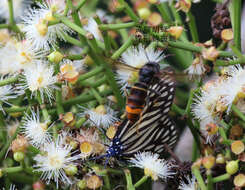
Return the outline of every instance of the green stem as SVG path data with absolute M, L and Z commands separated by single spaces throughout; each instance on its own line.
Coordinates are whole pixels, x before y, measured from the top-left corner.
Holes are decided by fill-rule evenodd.
M 236 46 L 230 45 L 230 47 L 235 55 L 239 58 L 241 59 L 244 58 L 243 54 L 241 52 Z
M 87 0 L 81 0 L 78 4 L 76 8 L 75 7 L 76 12 L 80 10 L 85 4 Z
M 232 22 L 233 20 L 232 27 L 233 25 L 234 37 L 234 42 L 236 47 L 241 51 L 241 13 L 242 1 L 240 0 L 232 0 L 232 4 L 231 6 L 233 17 Z
M 8 28 L 10 26 L 7 24 L 0 24 L 0 29 Z
M 126 42 L 110 57 L 113 59 L 118 59 L 124 51 L 126 51 L 128 47 L 132 45 L 133 41 L 133 37 L 131 35 Z
M 243 57 L 241 58 L 239 58 L 235 60 L 227 60 L 229 61 L 223 60 L 216 60 L 215 62 L 215 66 L 227 66 L 239 64 L 245 64 L 245 58 Z
M 8 0 L 9 15 L 9 22 L 12 27 L 15 23 L 14 18 L 13 4 L 13 0 Z
M 60 19 L 62 23 L 69 27 L 75 31 L 79 34 L 85 36 L 86 36 L 87 32 L 83 29 L 69 20 L 68 18 L 55 14 L 54 16 L 58 19 Z
M 16 75 L 18 76 L 8 78 L 1 80 L 0 81 L 0 87 L 3 86 L 17 82 L 19 78 L 19 75 Z
M 80 85 L 88 87 L 91 87 L 96 88 L 100 86 L 105 83 L 106 83 L 107 79 L 106 76 L 103 76 L 103 78 L 99 80 L 95 81 L 97 82 L 92 82 L 84 81 L 80 82 Z
M 236 112 L 236 115 L 242 119 L 244 122 L 245 120 L 245 115 L 233 104 L 231 107 L 232 110 L 235 114 Z
M 219 133 L 225 142 L 227 139 L 227 137 L 225 132 L 223 128 L 224 127 L 219 127 Z
M 185 114 L 185 110 L 179 107 L 175 104 L 172 104 L 171 110 L 175 112 L 175 113 L 179 113 L 178 114 L 183 116 Z
M 66 41 L 76 46 L 83 48 L 84 47 L 79 40 L 76 39 L 66 34 L 63 34 L 63 36 L 65 40 Z
M 118 30 L 122 29 L 129 28 L 136 26 L 136 23 L 134 22 L 127 22 L 129 23 L 125 23 L 111 24 L 103 24 L 99 25 L 99 29 L 104 30 Z
M 76 122 L 75 127 L 78 128 L 79 128 L 88 120 L 84 117 L 81 118 Z
M 20 172 L 24 169 L 23 168 L 22 166 L 17 166 L 15 167 L 3 168 L 3 172 L 6 173 L 15 173 Z
M 230 177 L 230 174 L 227 173 L 216 177 L 215 176 L 212 180 L 214 184 L 215 183 L 223 181 L 230 179 L 231 175 Z
M 104 101 L 102 97 L 100 95 L 96 90 L 97 89 L 91 88 L 91 91 L 94 96 L 101 106 L 104 102 Z
M 188 23 L 192 38 L 193 42 L 197 42 L 199 41 L 198 36 L 197 28 L 195 20 L 195 18 L 190 11 L 186 13 L 186 14 L 188 18 Z
M 103 71 L 105 69 L 101 66 L 97 67 L 89 72 L 86 73 L 81 75 L 78 79 L 77 82 L 80 82 L 92 77 Z
M 130 170 L 126 169 L 125 168 L 124 173 L 126 178 L 127 184 L 127 190 L 135 190 L 135 188 L 133 184 L 132 185 L 132 180 Z
M 57 112 L 58 116 L 59 115 L 64 113 L 64 109 L 62 105 L 62 94 L 61 90 L 56 90 L 56 98 Z
M 202 53 L 203 48 L 201 47 L 196 46 L 189 42 L 184 42 L 176 41 L 176 42 L 168 40 L 170 41 L 167 42 L 170 47 L 173 47 L 181 49 L 190 51 L 198 53 Z M 219 57 L 232 57 L 235 55 L 232 52 L 220 51 L 219 52 Z
M 144 175 L 141 179 L 134 184 L 135 189 L 136 188 L 140 186 L 141 185 L 146 182 L 149 177 L 149 176 Z
M 168 9 L 167 3 L 159 3 L 161 4 L 156 4 L 157 9 L 158 9 L 161 14 L 162 17 L 165 22 L 169 23 L 173 22 L 172 21 L 169 10 Z
M 0 132 L 1 136 L 0 136 L 2 140 L 2 142 L 6 142 L 7 138 L 7 131 L 5 126 L 6 126 L 4 117 L 2 112 L 0 109 Z
M 208 190 L 213 190 L 213 181 L 211 173 L 210 169 L 209 171 L 208 169 L 206 173 L 207 175 L 207 186 Z
M 208 190 L 200 173 L 200 170 L 197 168 L 193 168 L 192 171 L 196 178 L 199 185 L 201 189 L 202 190 Z
M 103 177 L 106 189 L 109 190 L 111 190 L 110 180 L 107 174 L 106 173 Z
M 118 0 L 119 3 L 124 6 L 124 10 L 129 17 L 136 23 L 138 23 L 139 19 L 135 14 L 134 12 L 128 4 L 129 3 L 127 3 L 123 0 Z
M 123 171 L 121 170 L 110 168 L 109 168 L 105 170 L 108 170 L 106 171 L 110 173 L 119 175 L 123 175 Z
M 92 50 L 97 54 L 102 54 L 102 51 L 98 45 L 96 40 L 92 33 L 88 33 L 87 36 L 87 40 Z
M 2 149 L 1 148 L 0 155 L 0 160 L 2 160 L 8 150 L 10 145 L 12 142 L 16 137 L 19 131 L 19 125 L 15 132 L 13 136 L 7 141 Z
M 66 106 L 64 107 L 71 105 L 86 103 L 95 99 L 94 95 L 82 95 L 78 96 L 74 98 L 67 100 L 63 102 L 63 106 Z M 106 90 L 100 93 L 101 96 L 106 96 L 112 93 L 112 90 L 110 89 L 108 90 Z
M 86 54 L 88 53 L 89 49 L 89 47 L 87 46 L 85 47 L 84 47 L 81 53 L 76 55 L 65 55 L 65 58 L 72 60 L 79 60 L 83 59 Z

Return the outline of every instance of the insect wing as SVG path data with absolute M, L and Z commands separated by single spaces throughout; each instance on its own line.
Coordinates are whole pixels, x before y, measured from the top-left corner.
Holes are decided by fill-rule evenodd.
M 123 122 L 116 135 L 117 138 L 119 138 L 124 150 L 122 156 L 129 157 L 136 153 L 140 151 L 151 151 L 161 153 L 164 144 L 173 145 L 177 139 L 177 135 L 174 123 L 170 119 L 168 115 L 171 105 L 173 101 L 175 88 L 175 81 L 170 75 L 166 75 L 156 83 L 149 87 L 147 98 L 148 98 L 147 103 L 142 112 L 140 119 L 133 125 L 127 120 Z

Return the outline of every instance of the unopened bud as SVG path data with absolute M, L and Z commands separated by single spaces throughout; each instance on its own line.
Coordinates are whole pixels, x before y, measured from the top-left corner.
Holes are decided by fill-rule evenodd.
M 234 181 L 233 181 L 235 186 L 238 187 L 245 187 L 245 175 L 243 174 L 237 174 L 239 175 L 235 176 Z
M 34 190 L 45 190 L 45 185 L 42 181 L 38 181 L 36 182 L 32 185 L 33 189 Z
M 78 171 L 77 166 L 76 166 L 72 164 L 69 165 L 64 169 L 65 173 L 69 176 L 74 176 Z
M 226 172 L 231 175 L 235 174 L 237 172 L 239 168 L 239 163 L 238 165 L 239 160 L 234 161 L 234 160 L 230 161 L 226 164 Z
M 149 3 L 154 4 L 158 3 L 158 0 L 147 0 Z
M 219 164 L 224 164 L 225 162 L 225 158 L 223 154 L 218 154 L 216 157 L 216 163 Z
M 65 56 L 58 51 L 55 51 L 53 52 L 52 53 L 48 55 L 48 60 L 53 63 L 58 64 L 64 57 Z
M 118 128 L 114 126 L 110 126 L 107 130 L 106 132 L 106 136 L 110 139 L 113 139 L 116 133 L 117 129 Z
M 63 116 L 62 120 L 65 124 L 66 125 L 72 127 L 74 126 L 75 122 L 75 117 L 73 113 L 72 112 L 68 112 Z
M 103 184 L 103 183 L 99 176 L 95 175 L 91 175 L 93 176 L 89 176 L 86 181 L 87 187 L 90 189 L 96 189 L 102 186 Z
M 215 61 L 216 59 L 219 55 L 219 51 L 213 46 L 207 49 L 205 49 L 202 51 L 202 55 L 204 59 L 211 61 Z
M 206 156 L 208 157 L 204 157 L 202 160 L 202 162 L 203 166 L 207 169 L 210 169 L 214 166 L 215 162 L 215 157 L 213 156 Z
M 187 13 L 187 11 L 188 13 L 191 7 L 191 0 L 180 0 L 176 3 L 175 7 L 179 10 L 183 10 L 182 11 Z
M 12 141 L 11 148 L 12 151 L 15 152 L 25 152 L 27 147 L 29 146 L 27 145 L 29 145 L 27 140 L 24 136 L 20 135 L 18 135 L 16 139 Z
M 86 185 L 87 187 L 86 182 L 85 180 L 80 180 L 79 182 L 78 180 L 77 187 L 81 190 L 82 190 L 86 189 Z
M 20 162 L 23 160 L 24 160 L 25 154 L 22 152 L 15 152 L 13 156 L 15 161 Z
M 244 152 L 245 147 L 243 142 L 239 140 L 235 141 L 231 144 L 231 148 L 232 152 L 238 155 Z
M 198 168 L 198 170 L 201 166 L 202 164 L 202 160 L 200 157 L 199 159 L 195 161 L 192 165 L 192 168 Z
M 184 28 L 181 26 L 174 26 L 170 27 L 167 31 L 168 33 L 176 39 L 178 39 L 181 35 L 183 31 Z
M 233 39 L 233 32 L 231 28 L 229 29 L 223 29 L 221 33 L 221 37 L 224 42 L 227 42 Z
M 160 14 L 156 12 L 153 12 L 150 16 L 148 20 L 148 24 L 151 26 L 155 27 L 160 25 L 162 22 L 162 18 Z
M 149 16 L 150 18 L 151 12 L 148 8 L 141 8 L 137 10 L 139 17 L 144 20 L 148 20 Z

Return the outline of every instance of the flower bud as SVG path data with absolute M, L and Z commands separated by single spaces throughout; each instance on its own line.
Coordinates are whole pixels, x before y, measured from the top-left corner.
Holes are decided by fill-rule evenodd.
M 231 148 L 232 152 L 238 155 L 244 152 L 245 147 L 243 142 L 239 140 L 235 141 L 231 144 Z
M 207 169 L 210 169 L 214 166 L 215 162 L 215 157 L 213 156 L 206 156 L 208 157 L 204 157 L 202 160 L 202 162 L 203 166 Z
M 75 164 L 71 164 L 69 165 L 64 169 L 66 174 L 69 176 L 75 176 L 73 175 L 77 174 L 78 171 L 77 166 L 73 165 Z
M 230 138 L 233 139 L 241 137 L 243 134 L 243 128 L 239 125 L 235 125 L 231 127 L 230 132 Z
M 141 8 L 137 10 L 138 14 L 141 19 L 146 20 L 150 17 L 151 13 L 151 11 L 147 8 Z
M 87 189 L 86 188 L 86 181 L 84 180 L 80 180 L 79 182 L 78 180 L 77 187 L 81 190 Z
M 162 22 L 162 18 L 160 14 L 156 12 L 153 12 L 150 16 L 148 20 L 148 24 L 151 26 L 155 27 L 160 25 Z
M 64 57 L 65 56 L 58 51 L 55 51 L 53 52 L 52 53 L 48 55 L 48 60 L 53 63 L 58 64 Z
M 15 161 L 20 162 L 23 160 L 24 160 L 25 154 L 22 152 L 15 152 L 13 156 Z
M 96 189 L 102 186 L 103 184 L 102 180 L 96 175 L 91 175 L 93 176 L 89 176 L 86 181 L 86 184 L 89 189 Z
M 226 172 L 231 175 L 235 174 L 238 170 L 239 168 L 239 162 L 238 164 L 239 160 L 234 161 L 234 160 L 230 161 L 226 164 Z
M 36 182 L 32 185 L 33 189 L 34 190 L 45 190 L 45 185 L 42 181 L 38 181 Z
M 4 170 L 0 169 L 0 179 L 3 175 L 3 171 Z
M 198 170 L 201 166 L 202 164 L 202 160 L 200 157 L 199 159 L 195 161 L 192 165 L 192 168 L 198 168 Z
M 191 0 L 179 0 L 176 4 L 176 6 L 175 4 L 176 9 L 181 10 L 184 12 L 187 12 L 185 13 L 189 12 L 189 11 L 191 7 Z
M 74 140 L 71 140 L 69 143 L 69 144 L 72 148 L 72 150 L 75 150 L 78 146 L 78 142 Z
M 113 125 L 114 126 L 111 126 L 107 129 L 106 134 L 106 135 L 109 139 L 113 139 L 116 133 L 117 129 L 117 127 Z
M 208 135 L 215 135 L 218 131 L 218 126 L 217 125 L 213 123 L 210 123 L 206 125 L 206 130 L 208 133 Z
M 227 42 L 233 39 L 233 32 L 231 28 L 229 29 L 223 29 L 221 32 L 221 37 L 224 42 Z
M 183 27 L 181 26 L 174 26 L 170 27 L 167 31 L 168 33 L 176 39 L 178 39 L 181 35 L 183 31 Z
M 147 0 L 149 3 L 154 4 L 158 3 L 158 0 Z
M 219 164 L 224 164 L 225 162 L 225 158 L 223 154 L 218 154 L 216 157 L 216 163 Z
M 213 46 L 207 49 L 205 49 L 202 51 L 202 55 L 204 59 L 211 61 L 215 61 L 216 59 L 219 55 L 219 51 Z
M 15 152 L 25 152 L 27 147 L 29 146 L 27 145 L 29 145 L 27 140 L 24 136 L 20 135 L 18 135 L 16 139 L 12 141 L 11 148 L 12 151 Z
M 238 187 L 245 187 L 245 175 L 243 174 L 237 174 L 239 175 L 235 176 L 234 181 L 233 181 L 235 186 Z
M 73 113 L 72 112 L 68 112 L 63 116 L 62 120 L 65 124 L 67 126 L 73 127 L 75 124 L 75 117 Z

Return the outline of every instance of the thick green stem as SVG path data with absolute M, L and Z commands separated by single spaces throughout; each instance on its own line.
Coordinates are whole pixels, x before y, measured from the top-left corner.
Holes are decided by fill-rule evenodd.
M 6 142 L 7 138 L 7 130 L 5 122 L 5 119 L 1 110 L 0 111 L 0 136 L 2 140 L 2 142 Z
M 201 175 L 200 170 L 197 168 L 193 168 L 192 171 L 196 178 L 200 188 L 202 189 L 200 190 L 208 190 Z
M 132 45 L 133 41 L 133 37 L 131 35 L 126 42 L 110 57 L 113 59 L 118 59 L 124 51 L 126 51 L 128 47 Z
M 97 67 L 94 69 L 84 74 L 83 74 L 78 78 L 77 83 L 83 81 L 96 75 L 104 70 L 105 69 L 101 66 Z
M 242 4 L 242 0 L 232 0 L 231 8 L 231 12 L 233 16 L 232 19 L 232 23 L 234 34 L 234 42 L 236 47 L 241 51 L 241 12 Z
M 103 177 L 106 189 L 109 190 L 111 190 L 111 187 L 110 180 L 107 174 L 106 173 Z
M 20 172 L 24 169 L 23 168 L 22 166 L 17 166 L 15 167 L 3 168 L 3 173 L 9 173 L 7 174 L 11 173 L 15 173 Z
M 127 190 L 135 190 L 135 188 L 133 184 L 132 183 L 131 173 L 130 170 L 126 169 L 125 168 L 124 173 L 126 178 L 127 184 Z
M 76 46 L 83 48 L 84 47 L 79 40 L 76 39 L 66 34 L 63 34 L 63 36 L 65 40 L 66 41 Z
M 230 174 L 227 173 L 216 177 L 215 176 L 212 180 L 214 184 L 215 183 L 223 181 L 230 179 L 231 175 L 230 177 Z
M 126 23 L 110 24 L 102 24 L 98 27 L 102 30 L 118 30 L 122 29 L 129 28 L 136 26 L 136 23 L 134 22 L 128 22 L 130 23 Z
M 8 78 L 1 80 L 0 81 L 0 87 L 3 86 L 17 82 L 19 78 L 19 75 L 16 75 L 18 76 Z
M 211 170 L 207 170 L 206 175 L 207 173 L 207 186 L 208 190 L 213 190 L 213 181 L 211 173 Z
M 171 15 L 170 17 L 170 12 L 168 8 L 167 3 L 159 3 L 161 4 L 156 4 L 157 9 L 158 9 L 161 14 L 162 17 L 165 22 L 170 23 L 172 22 Z
M 172 104 L 171 110 L 178 114 L 182 116 L 185 114 L 185 110 L 179 107 L 175 104 Z
M 64 109 L 62 105 L 62 94 L 61 90 L 56 90 L 56 98 L 57 112 L 58 116 L 59 115 L 64 113 Z
M 239 119 L 243 119 L 241 120 L 245 121 L 245 115 L 233 104 L 231 107 L 232 111 L 239 117 L 241 118 Z
M 0 24 L 0 29 L 8 28 L 10 26 L 7 24 Z
M 188 14 L 186 14 L 188 18 L 188 23 L 192 38 L 193 42 L 197 42 L 199 41 L 198 36 L 197 28 L 195 20 L 195 18 L 190 11 L 188 12 L 186 13 Z
M 138 23 L 139 19 L 135 14 L 133 10 L 131 8 L 124 0 L 118 0 L 119 3 L 124 6 L 124 10 L 129 17 L 135 22 Z
M 99 103 L 100 104 L 102 105 L 104 102 L 104 100 L 103 99 L 97 91 L 96 89 L 92 88 L 91 87 L 91 91 L 94 96 Z
M 81 0 L 78 4 L 76 8 L 75 7 L 76 12 L 80 10 L 85 4 L 87 0 Z
M 149 177 L 149 176 L 144 175 L 141 179 L 134 184 L 135 189 L 136 188 L 140 186 L 141 185 L 146 182 Z

